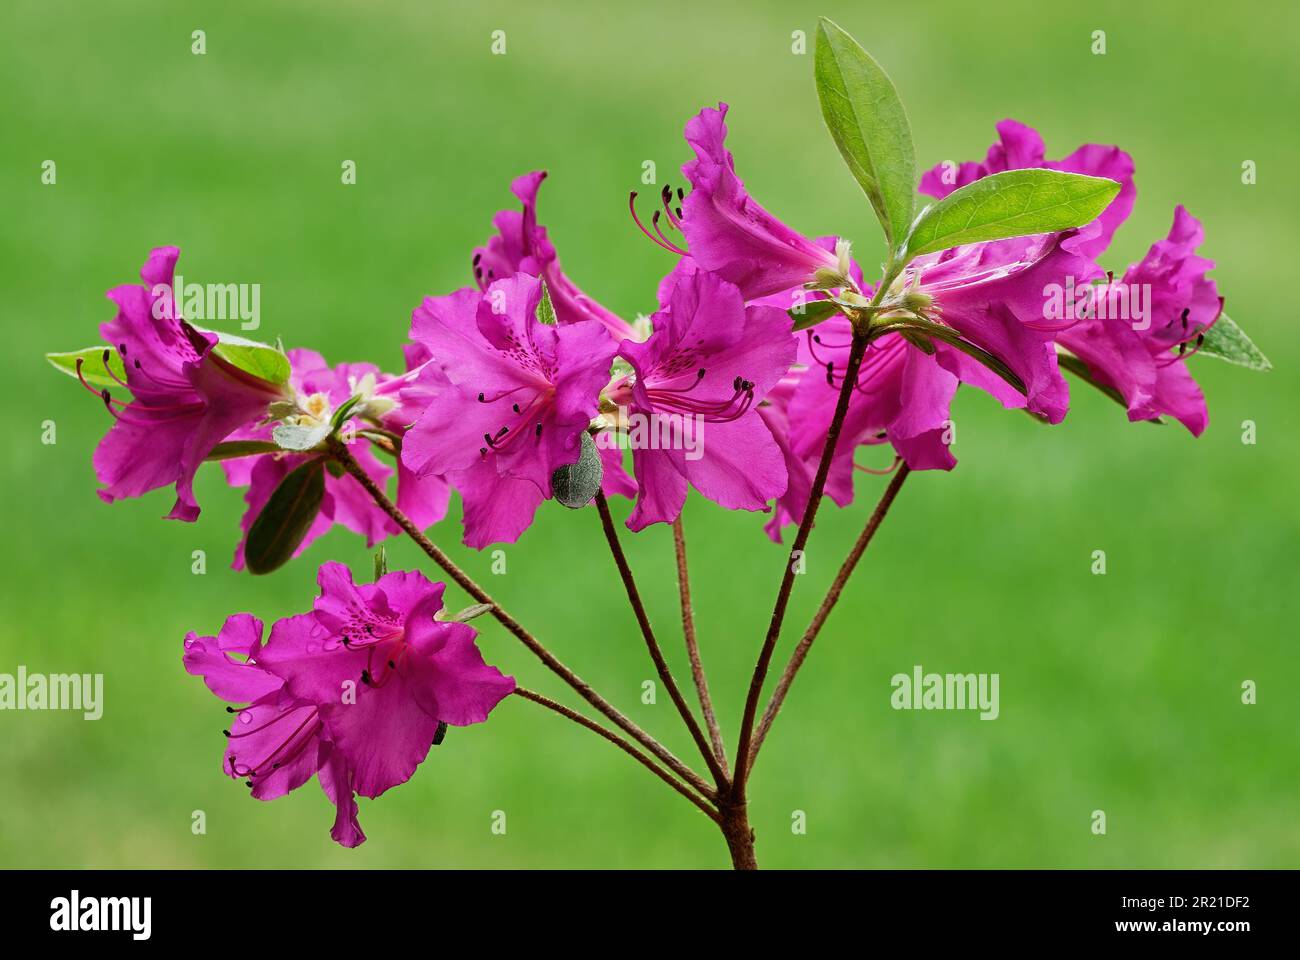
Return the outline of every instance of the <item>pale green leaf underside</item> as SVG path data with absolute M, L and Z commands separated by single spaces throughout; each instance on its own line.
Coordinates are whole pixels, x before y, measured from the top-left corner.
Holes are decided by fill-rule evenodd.
M 1205 333 L 1199 354 L 1216 357 L 1233 364 L 1259 371 L 1271 370 L 1272 365 L 1250 338 L 1242 331 L 1240 327 L 1225 314 L 1221 314 L 1217 321 Z
M 992 174 L 955 191 L 929 208 L 919 219 L 908 241 L 907 254 L 909 258 L 961 245 L 1065 230 L 1089 223 L 1104 211 L 1120 189 L 1120 184 L 1113 180 L 1038 168 L 1029 168 Z
M 819 23 L 815 53 L 815 80 L 824 120 L 846 164 L 868 198 L 884 228 L 890 249 L 906 234 L 912 218 L 916 180 L 914 147 L 906 112 L 888 75 L 847 32 L 825 17 Z

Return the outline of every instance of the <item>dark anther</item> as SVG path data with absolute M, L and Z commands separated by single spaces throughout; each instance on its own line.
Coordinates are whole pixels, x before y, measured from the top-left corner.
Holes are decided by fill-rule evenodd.
M 125 355 L 127 352 L 127 347 L 125 343 L 121 343 L 123 344 L 119 344 L 119 350 L 121 354 Z
M 697 372 L 697 380 L 702 380 L 706 374 L 706 368 L 700 368 Z
M 520 413 L 520 408 L 519 404 L 515 403 L 516 404 L 512 404 L 512 408 L 515 413 Z
M 233 735 L 229 729 L 223 729 L 222 732 L 225 737 L 229 738 Z
M 230 706 L 226 706 L 225 708 L 226 712 L 230 713 L 234 713 L 236 709 Z
M 391 659 L 387 661 L 388 667 L 391 669 L 395 669 L 395 662 Z
M 538 422 L 536 425 L 535 432 L 536 436 L 540 438 L 542 431 L 542 423 Z
M 834 363 L 829 361 L 826 365 L 826 379 L 829 386 L 834 386 Z
M 486 402 L 485 397 L 485 393 L 481 392 L 478 395 L 478 401 L 481 403 Z
M 480 262 L 482 257 L 482 253 L 475 253 L 472 259 L 472 265 L 477 266 Z

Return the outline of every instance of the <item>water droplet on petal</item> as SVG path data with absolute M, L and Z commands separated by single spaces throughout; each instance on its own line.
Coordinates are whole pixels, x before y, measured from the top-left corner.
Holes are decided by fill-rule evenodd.
M 239 713 L 238 717 L 239 721 L 244 724 L 249 724 L 252 720 L 252 714 L 246 710 Z

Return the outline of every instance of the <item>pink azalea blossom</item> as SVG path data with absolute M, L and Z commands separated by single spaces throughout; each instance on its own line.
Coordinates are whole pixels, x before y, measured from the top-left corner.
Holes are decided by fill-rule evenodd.
M 1075 309 L 1088 317 L 1058 334 L 1058 342 L 1086 364 L 1094 380 L 1117 391 L 1127 405 L 1130 421 L 1147 420 L 1167 414 L 1181 422 L 1194 436 L 1200 436 L 1209 421 L 1205 398 L 1183 361 L 1196 350 L 1186 348 L 1217 321 L 1223 306 L 1214 281 L 1205 276 L 1215 263 L 1194 253 L 1205 237 L 1200 222 L 1178 205 L 1168 237 L 1155 243 L 1141 261 L 1128 267 L 1121 279 L 1086 289 Z M 1147 301 L 1145 317 L 1098 316 L 1101 306 L 1130 298 L 1133 291 L 1141 291 Z
M 1007 118 L 996 125 L 1000 140 L 991 145 L 983 162 L 966 161 L 954 169 L 946 164 L 936 166 L 921 177 L 920 192 L 940 199 L 957 189 L 990 174 L 1021 168 L 1043 168 L 1112 179 L 1121 184 L 1121 190 L 1098 219 L 1101 229 L 1079 244 L 1079 253 L 1096 258 L 1108 247 L 1116 230 L 1129 216 L 1135 203 L 1134 163 L 1130 155 L 1115 146 L 1086 144 L 1059 161 L 1046 161 L 1044 142 L 1036 129 Z
M 179 248 L 162 246 L 152 251 L 141 272 L 146 285 L 122 285 L 107 292 L 119 309 L 114 319 L 101 325 L 101 333 L 119 354 L 127 377 L 120 385 L 131 393 L 131 401 L 123 401 L 108 391 L 86 386 L 100 397 L 116 421 L 96 450 L 93 459 L 97 479 L 106 486 L 97 493 L 106 502 L 137 496 L 174 483 L 177 499 L 167 518 L 194 522 L 201 512 L 192 492 L 195 473 L 212 449 L 236 431 L 265 417 L 269 403 L 283 399 L 283 389 L 231 365 L 215 353 L 216 335 L 195 329 L 179 315 L 171 289 Z
M 598 411 L 599 393 L 607 383 L 615 345 L 602 324 L 591 319 L 549 326 L 535 319 L 542 286 L 536 277 L 521 273 L 492 282 L 484 292 L 465 288 L 446 296 L 427 298 L 414 313 L 410 337 L 433 358 L 422 369 L 418 384 L 428 397 L 428 408 L 404 439 L 402 462 L 417 474 L 442 473 L 463 496 L 465 544 L 480 548 L 494 542 L 514 542 L 531 523 L 538 504 L 551 496 L 551 476 L 558 467 L 577 462 L 581 452 L 581 437 Z
M 1078 299 L 1070 306 L 1074 318 L 1090 313 L 1082 322 L 1063 325 L 1056 341 L 1085 362 L 1097 383 L 1117 390 L 1134 422 L 1171 414 L 1198 437 L 1209 421 L 1204 397 L 1182 361 L 1196 351 L 1186 348 L 1216 321 L 1223 305 L 1213 282 L 1204 276 L 1214 262 L 1194 255 L 1205 236 L 1199 222 L 1179 205 L 1168 238 L 1154 244 L 1142 262 L 1129 267 L 1122 280 L 1090 287 L 1085 282 L 1093 277 L 1072 277 Z M 1000 140 L 991 147 L 984 163 L 962 163 L 953 178 L 938 166 L 922 177 L 921 192 L 940 197 L 987 174 L 1025 167 L 1042 167 L 1114 179 L 1122 183 L 1121 191 L 1098 219 L 1096 236 L 1078 243 L 1076 249 L 1089 256 L 1099 256 L 1131 211 L 1135 202 L 1134 165 L 1130 155 L 1114 146 L 1084 145 L 1060 161 L 1045 161 L 1043 141 L 1037 131 L 1011 119 L 997 124 Z M 1101 305 L 1132 301 L 1134 295 L 1146 302 L 1147 316 L 1118 316 Z
M 229 616 L 216 638 L 189 633 L 185 640 L 183 662 L 188 673 L 202 677 L 210 690 L 227 704 L 247 704 L 243 707 L 227 706 L 236 719 L 226 732 L 227 740 L 222 769 L 230 777 L 247 781 L 252 796 L 261 800 L 277 799 L 307 782 L 314 774 L 338 812 L 330 835 L 344 847 L 354 847 L 366 840 L 357 819 L 358 813 L 346 759 L 330 742 L 317 704 L 289 693 L 284 679 L 263 667 L 258 660 L 262 651 L 263 622 L 246 613 Z
M 418 370 L 405 377 L 391 377 L 370 364 L 341 364 L 331 368 L 316 351 L 296 349 L 288 352 L 291 368 L 289 383 L 298 422 L 327 426 L 335 410 L 363 389 L 366 394 L 358 412 L 374 406 L 378 425 L 399 434 L 422 413 L 427 399 L 412 389 Z M 321 509 L 293 556 L 299 556 L 310 544 L 337 523 L 366 538 L 367 547 L 402 531 L 352 476 L 327 473 Z M 252 525 L 284 477 L 316 454 L 284 453 L 225 460 L 221 464 L 231 485 L 249 487 L 244 499 L 248 507 L 240 523 L 243 534 L 232 566 L 243 569 L 245 541 Z M 450 491 L 445 479 L 435 474 L 419 476 L 397 463 L 397 506 L 421 529 L 445 517 Z M 375 453 L 375 444 L 356 432 L 372 424 L 351 416 L 343 427 L 352 437 L 348 450 L 371 478 L 384 490 L 395 470 Z M 266 422 L 237 432 L 231 439 L 272 440 L 272 425 Z
M 473 263 L 475 278 L 480 290 L 486 290 L 495 280 L 508 278 L 520 272 L 545 280 L 558 323 L 565 324 L 594 320 L 599 321 L 616 341 L 638 336 L 629 323 L 581 291 L 561 270 L 555 247 L 549 240 L 546 228 L 537 224 L 537 193 L 547 175 L 545 171 L 536 171 L 516 178 L 510 188 L 523 204 L 523 211 L 502 210 L 492 219 L 497 232 L 486 245 L 475 249 Z
M 782 453 L 756 407 L 792 366 L 797 346 L 786 311 L 767 306 L 746 306 L 737 287 L 714 274 L 689 269 L 680 273 L 666 307 L 653 316 L 654 334 L 644 343 L 624 341 L 619 352 L 635 372 L 613 384 L 608 395 L 625 410 L 624 416 L 642 436 L 639 444 L 632 433 L 632 458 L 640 495 L 626 525 L 634 531 L 656 522 L 672 522 L 681 512 L 689 483 L 708 498 L 729 509 L 766 510 L 768 502 L 785 491 L 787 480 Z
M 229 617 L 216 638 L 187 634 L 183 660 L 187 672 L 200 677 L 236 718 L 228 730 L 222 772 L 247 782 L 255 799 L 270 800 L 283 796 L 316 776 L 338 812 L 330 835 L 343 846 L 354 847 L 366 840 L 357 820 L 356 795 L 375 797 L 410 778 L 448 725 L 464 726 L 483 722 L 494 707 L 515 688 L 514 680 L 484 663 L 475 643 L 476 631 L 464 623 L 435 620 L 442 606 L 443 585 L 414 572 L 392 572 L 372 584 L 354 584 L 346 566 L 327 562 L 317 574 L 322 593 L 309 613 L 278 620 L 264 646 L 261 622 L 247 613 Z
M 390 572 L 372 584 L 355 584 L 347 567 L 333 562 L 322 565 L 317 576 L 321 592 L 312 612 L 277 621 L 257 663 L 284 680 L 290 694 L 315 705 L 327 736 L 346 760 L 353 788 L 360 796 L 375 797 L 410 778 L 427 754 L 442 725 L 465 726 L 484 722 L 492 709 L 515 689 L 515 681 L 484 662 L 475 642 L 477 630 L 464 623 L 435 620 L 442 607 L 444 584 L 431 582 L 418 572 Z
M 820 273 L 831 275 L 842 273 L 843 265 L 833 251 L 782 223 L 753 199 L 735 173 L 733 155 L 725 148 L 727 104 L 721 102 L 716 109 L 706 108 L 686 124 L 685 136 L 697 156 L 681 168 L 692 188 L 682 201 L 680 219 L 665 196 L 664 206 L 670 223 L 682 231 L 689 245 L 689 254 L 701 267 L 736 285 L 747 302 L 813 281 Z

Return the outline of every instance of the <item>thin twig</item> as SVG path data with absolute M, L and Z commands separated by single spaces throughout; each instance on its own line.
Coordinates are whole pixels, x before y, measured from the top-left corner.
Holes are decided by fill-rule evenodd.
M 607 501 L 602 492 L 597 492 L 595 500 L 609 546 L 649 652 L 662 683 L 667 690 L 716 781 L 719 791 L 725 789 L 728 782 L 703 733 L 673 677 L 654 634 L 629 565 L 623 552 Z
M 692 803 L 717 824 L 720 820 L 719 814 L 703 800 L 665 770 L 639 751 L 634 746 L 602 726 L 579 713 L 543 695 L 522 687 L 516 687 L 513 693 L 553 711 L 589 729 L 615 745 L 631 756 Z
M 711 800 L 716 792 L 703 778 L 688 767 L 670 751 L 609 703 L 585 681 L 565 665 L 538 640 L 512 617 L 425 535 L 387 496 L 357 462 L 343 444 L 336 442 L 331 447 L 331 454 L 366 490 L 374 502 L 390 516 L 425 553 L 471 596 L 479 602 L 490 606 L 491 615 L 526 646 L 553 672 L 559 676 L 584 699 L 653 754 L 677 774 Z
M 716 757 L 724 775 L 729 775 L 724 739 L 714 710 L 702 661 L 695 628 L 683 526 L 680 514 L 673 524 L 674 544 L 678 576 L 683 632 L 692 674 L 702 713 Z
M 857 381 L 857 377 L 869 339 L 868 335 L 854 331 L 843 382 L 804 514 L 793 542 L 774 606 L 768 630 L 755 667 L 745 705 L 740 735 L 736 753 L 736 768 L 731 792 L 734 802 L 744 803 L 750 745 L 759 699 L 775 646 L 779 638 L 794 580 L 796 560 L 805 548 L 822 496 L 838 440 Z
M 847 582 L 884 519 L 910 471 L 905 463 L 900 465 L 839 571 L 779 679 L 758 725 L 748 759 L 747 768 L 752 769 L 760 749 L 797 673 L 801 667 L 812 645 L 837 602 Z

